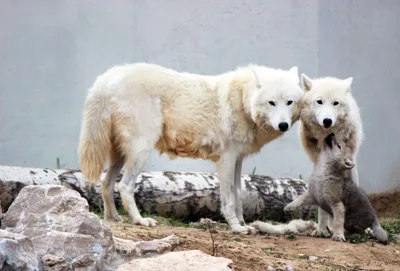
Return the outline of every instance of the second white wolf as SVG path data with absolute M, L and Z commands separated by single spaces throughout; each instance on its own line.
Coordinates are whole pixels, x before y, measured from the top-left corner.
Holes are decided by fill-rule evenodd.
M 122 179 L 118 185 L 124 208 L 129 214 L 133 223 L 152 227 L 157 223 L 154 219 L 142 217 L 135 203 L 134 194 L 135 182 L 151 151 L 156 149 L 172 158 L 183 157 L 207 159 L 216 162 L 220 185 L 221 207 L 222 214 L 234 232 L 248 232 L 250 228 L 244 224 L 242 205 L 239 197 L 242 162 L 244 157 L 259 152 L 265 144 L 283 135 L 299 118 L 299 102 L 303 94 L 300 85 L 297 67 L 287 70 L 275 69 L 257 65 L 251 65 L 218 75 L 210 76 L 179 72 L 152 64 L 139 63 L 113 67 L 98 77 L 91 88 L 85 101 L 79 146 L 79 154 L 81 170 L 87 179 L 94 182 L 98 181 L 107 159 L 110 166 L 106 177 L 102 184 L 105 219 L 119 220 L 113 197 L 116 177 L 125 164 L 125 170 Z
M 333 132 L 339 140 L 343 142 L 343 146 L 351 156 L 356 165 L 351 171 L 353 181 L 359 186 L 357 163 L 357 156 L 363 137 L 362 123 L 358 105 L 352 94 L 351 88 L 353 79 L 352 77 L 343 80 L 333 77 L 326 77 L 315 79 L 310 79 L 306 74 L 301 75 L 303 90 L 305 91 L 302 102 L 303 106 L 300 113 L 299 128 L 301 143 L 305 151 L 315 166 L 318 156 L 322 150 L 324 138 Z M 318 208 L 318 230 L 313 234 L 319 236 L 328 236 L 327 226 L 331 226 L 329 217 L 323 209 Z

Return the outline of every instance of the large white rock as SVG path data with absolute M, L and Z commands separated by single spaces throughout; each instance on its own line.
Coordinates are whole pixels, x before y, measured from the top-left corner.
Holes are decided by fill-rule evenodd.
M 214 257 L 197 250 L 189 250 L 191 251 L 170 252 L 157 257 L 137 259 L 131 261 L 118 267 L 117 271 L 154 271 L 158 270 L 167 271 L 216 271 L 233 271 L 233 263 L 230 259 L 219 257 Z
M 54 254 L 69 259 L 73 259 L 79 256 L 87 254 L 93 256 L 96 260 L 96 265 L 100 267 L 107 263 L 115 255 L 115 249 L 111 231 L 109 227 L 101 222 L 97 216 L 89 211 L 89 206 L 86 199 L 82 198 L 79 193 L 71 189 L 58 185 L 31 185 L 23 187 L 14 202 L 12 203 L 4 217 L 2 225 L 7 231 L 22 234 L 28 237 L 32 240 L 35 251 L 41 257 L 46 254 Z

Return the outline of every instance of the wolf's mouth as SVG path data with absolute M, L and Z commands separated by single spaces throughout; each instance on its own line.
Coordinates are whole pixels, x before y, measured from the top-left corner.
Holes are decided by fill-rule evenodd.
M 330 133 L 325 139 L 325 144 L 330 148 L 334 147 L 333 146 L 333 144 L 336 144 L 336 138 L 334 134 L 335 133 Z

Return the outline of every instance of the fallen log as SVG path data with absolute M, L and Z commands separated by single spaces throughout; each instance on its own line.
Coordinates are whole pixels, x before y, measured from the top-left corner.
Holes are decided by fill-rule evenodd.
M 136 182 L 135 197 L 138 208 L 143 212 L 166 217 L 171 217 L 188 221 L 197 221 L 201 218 L 209 218 L 215 220 L 223 220 L 220 211 L 219 181 L 215 173 L 185 172 L 167 172 L 142 172 L 138 177 Z M 285 222 L 291 218 L 283 212 L 283 207 L 297 197 L 305 192 L 307 188 L 307 183 L 299 179 L 283 178 L 272 178 L 268 176 L 243 174 L 241 179 L 243 188 L 240 194 L 243 204 L 244 219 L 251 221 L 258 219 Z M 94 185 L 85 182 L 83 175 L 79 170 L 58 170 L 31 168 L 0 166 L 0 200 L 5 211 L 23 186 L 28 185 L 53 184 L 60 184 L 78 191 L 82 197 L 86 198 L 90 206 L 102 210 L 103 206 L 100 183 Z M 312 219 L 315 215 L 315 208 L 307 208 L 296 216 L 305 219 Z M 114 190 L 114 195 L 117 208 L 123 208 L 117 186 Z M 122 171 L 117 178 L 117 183 L 122 179 Z M 106 171 L 102 173 L 101 180 L 105 177 Z

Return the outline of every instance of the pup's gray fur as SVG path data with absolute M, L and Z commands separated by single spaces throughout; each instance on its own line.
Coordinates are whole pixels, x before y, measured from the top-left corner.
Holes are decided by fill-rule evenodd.
M 347 154 L 346 148 L 342 148 L 336 139 L 335 135 L 332 133 L 324 139 L 323 149 L 320 153 L 312 175 L 309 180 L 309 190 L 284 208 L 284 211 L 293 210 L 303 205 L 317 205 L 333 218 L 333 234 L 332 239 L 336 241 L 345 241 L 344 230 L 350 233 L 363 233 L 367 228 L 371 227 L 375 238 L 380 242 L 384 244 L 388 244 L 388 237 L 386 232 L 381 226 L 374 209 L 370 202 L 366 193 L 353 182 L 352 177 L 351 170 L 355 165 L 351 158 L 351 154 Z

